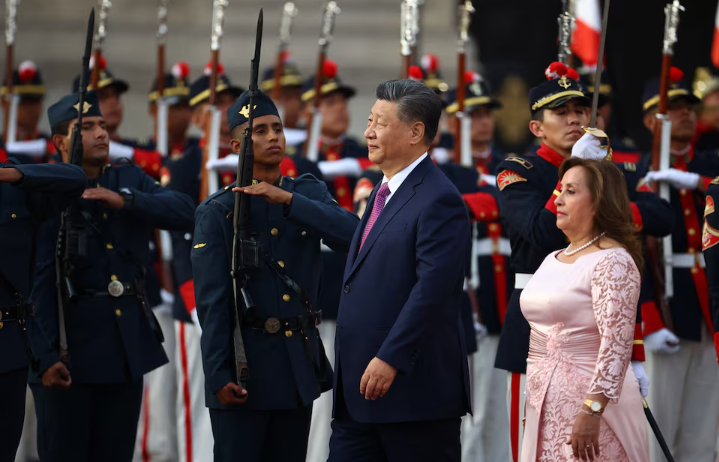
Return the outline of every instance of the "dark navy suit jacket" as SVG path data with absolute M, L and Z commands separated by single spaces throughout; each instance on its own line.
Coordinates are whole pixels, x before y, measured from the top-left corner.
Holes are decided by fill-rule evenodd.
M 470 224 L 464 201 L 449 179 L 427 157 L 417 165 L 391 197 L 373 227 L 359 253 L 360 241 L 370 214 L 365 213 L 352 241 L 346 267 L 338 317 L 335 350 L 335 399 L 341 381 L 343 400 L 352 419 L 359 422 L 378 423 L 436 420 L 462 416 L 471 411 L 467 353 L 460 311 L 463 282 L 470 252 Z M 360 380 L 368 364 L 375 356 L 398 369 L 398 373 L 387 395 L 375 401 L 367 400 L 359 392 Z M 379 184 L 370 197 L 367 211 L 372 209 Z

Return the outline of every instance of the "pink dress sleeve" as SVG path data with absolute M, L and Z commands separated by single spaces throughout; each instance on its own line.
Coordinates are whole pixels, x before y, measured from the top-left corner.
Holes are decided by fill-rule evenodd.
M 601 339 L 596 368 L 589 389 L 590 394 L 604 394 L 611 402 L 616 403 L 620 395 L 626 372 L 631 358 L 636 320 L 637 304 L 639 296 L 641 279 L 636 266 L 631 257 L 625 251 L 613 251 L 601 258 L 594 271 L 591 282 L 591 291 L 594 313 Z

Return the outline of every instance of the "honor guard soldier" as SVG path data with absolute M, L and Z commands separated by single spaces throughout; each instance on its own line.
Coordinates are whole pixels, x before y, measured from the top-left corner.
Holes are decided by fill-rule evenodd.
M 43 102 L 46 91 L 41 73 L 33 61 L 26 60 L 20 64 L 13 74 L 13 94 L 19 96 L 19 103 L 17 109 L 16 140 L 9 146 L 4 146 L 0 140 L 0 148 L 23 164 L 45 162 L 56 152 L 49 135 L 40 133 L 37 128 L 43 113 Z M 8 90 L 7 82 L 4 80 L 1 92 L 3 96 L 7 94 Z M 0 150 L 0 161 L 4 161 L 3 155 Z
M 167 362 L 162 345 L 162 334 L 146 299 L 145 278 L 149 236 L 153 228 L 186 229 L 192 228 L 194 208 L 190 197 L 165 189 L 126 159 L 108 164 L 109 138 L 95 91 L 89 91 L 80 109 L 80 93 L 68 95 L 49 108 L 48 114 L 54 142 L 64 161 L 68 162 L 71 135 L 81 108 L 83 112 L 82 128 L 78 126 L 83 148 L 82 167 L 88 178 L 88 186 L 80 199 L 60 218 L 59 214 L 43 224 L 38 236 L 32 297 L 35 308 L 35 318 L 30 337 L 32 349 L 39 360 L 37 371 L 31 375 L 31 388 L 35 399 L 38 421 L 39 453 L 42 461 L 127 461 L 132 459 L 141 404 L 143 375 Z
M 713 326 L 719 326 L 719 245 L 719 214 L 715 210 L 715 204 L 719 199 L 719 177 L 717 177 L 711 183 L 707 189 L 706 196 L 706 203 L 704 213 L 704 224 L 702 238 L 702 245 L 703 253 L 706 263 L 706 268 L 711 308 Z M 719 360 L 719 332 L 715 327 L 713 337 L 718 362 Z
M 17 160 L 11 158 L 0 165 L 0 236 L 7 245 L 0 263 L 0 351 L 0 393 L 4 401 L 3 416 L 0 420 L 0 432 L 3 436 L 0 446 L 0 461 L 13 461 L 21 438 L 24 420 L 29 359 L 30 353 L 26 336 L 26 322 L 32 322 L 29 317 L 31 310 L 29 302 L 31 287 L 32 259 L 35 243 L 33 239 L 39 223 L 50 214 L 58 213 L 84 192 L 87 179 L 81 168 L 70 165 L 21 165 Z
M 670 185 L 671 203 L 674 219 L 671 255 L 674 294 L 669 303 L 673 332 L 665 326 L 656 309 L 642 312 L 652 388 L 648 401 L 669 448 L 677 460 L 711 460 L 714 456 L 716 439 L 719 428 L 719 387 L 706 385 L 719 383 L 719 370 L 716 366 L 712 338 L 715 327 L 712 322 L 705 264 L 701 251 L 701 221 L 705 208 L 705 190 L 715 176 L 719 175 L 719 158 L 716 151 L 695 151 L 691 144 L 696 132 L 697 121 L 695 106 L 699 101 L 684 84 L 682 71 L 672 66 L 669 73 L 668 105 L 667 115 L 671 122 L 670 169 L 648 172 L 645 178 L 646 183 L 658 182 Z M 659 78 L 647 82 L 644 95 L 644 124 L 651 132 L 659 122 L 656 116 L 659 98 Z M 659 445 L 654 442 L 649 444 L 651 456 L 657 460 L 663 455 Z M 643 173 L 649 170 L 650 156 L 646 156 L 640 169 Z
M 283 123 L 287 145 L 292 146 L 305 142 L 307 134 L 305 129 L 298 127 L 301 121 L 302 99 L 301 101 L 302 89 L 304 80 L 298 69 L 296 64 L 292 61 L 289 52 L 285 51 L 283 54 L 283 62 L 280 83 L 281 90 L 279 93 L 279 99 L 274 102 L 282 106 L 282 111 L 281 116 Z M 275 85 L 274 76 L 275 68 L 269 68 L 264 71 L 263 80 L 260 85 L 260 89 L 269 96 L 272 93 Z
M 442 100 L 446 110 L 446 106 L 450 98 L 447 93 L 449 89 L 449 85 L 443 80 L 439 67 L 439 60 L 436 54 L 424 54 L 420 61 L 421 80 L 437 94 Z M 454 137 L 451 132 L 439 130 L 430 152 L 436 163 L 443 163 L 449 159 L 442 154 L 448 154 L 453 149 L 454 143 Z M 410 67 L 410 77 L 412 76 L 413 68 L 414 67 Z M 448 115 L 444 111 L 443 116 Z M 443 127 L 442 122 L 439 127 Z
M 114 76 L 107 68 L 104 55 L 100 60 L 99 78 L 96 90 L 101 112 L 105 120 L 110 140 L 109 156 L 111 160 L 122 158 L 130 159 L 141 167 L 143 171 L 158 180 L 163 159 L 160 153 L 154 150 L 147 140 L 143 141 L 120 137 L 119 129 L 124 117 L 124 110 L 122 95 L 130 89 L 127 82 Z M 80 75 L 73 80 L 72 91 L 77 93 L 80 83 Z M 90 62 L 90 68 L 93 69 L 95 64 L 93 56 Z
M 519 300 L 522 290 L 548 253 L 561 249 L 566 244 L 564 235 L 556 226 L 556 207 L 554 202 L 558 192 L 558 169 L 562 162 L 571 155 L 583 155 L 590 151 L 594 157 L 601 159 L 608 153 L 594 137 L 588 136 L 582 144 L 577 143 L 585 134 L 581 127 L 589 125 L 589 101 L 577 81 L 578 73 L 555 61 L 544 71 L 548 80 L 530 90 L 531 131 L 542 143 L 536 154 L 520 157 L 510 157 L 499 165 L 497 178 L 500 214 L 510 237 L 512 253 L 511 266 L 515 273 L 515 289 L 510 299 L 500 339 L 495 366 L 508 371 L 508 405 L 510 424 L 511 453 L 514 460 L 519 460 L 523 428 L 522 424 L 526 363 L 528 352 L 530 327 L 520 311 Z M 632 205 L 635 227 L 639 223 L 647 233 L 660 235 L 666 231 L 666 221 L 671 222 L 671 216 L 663 212 L 664 206 L 654 193 L 639 193 Z M 639 380 L 646 376 L 640 361 L 644 354 L 640 347 L 641 325 L 637 324 L 632 365 Z
M 280 164 L 284 155 L 284 135 L 276 107 L 269 97 L 259 91 L 254 101 L 254 182 L 247 188 L 224 188 L 204 201 L 197 209 L 192 261 L 197 308 L 203 331 L 202 352 L 206 381 L 206 401 L 210 411 L 215 442 L 215 461 L 305 461 L 313 401 L 331 387 L 331 371 L 315 326 L 321 322 L 322 313 L 316 311 L 322 269 L 320 241 L 345 255 L 359 220 L 355 215 L 339 206 L 329 193 L 325 184 L 310 175 L 303 175 L 295 179 L 281 176 Z M 235 307 L 231 269 L 235 191 L 251 195 L 251 213 L 249 223 L 256 239 L 261 245 L 261 268 L 248 270 L 248 290 L 254 306 L 244 313 L 241 333 L 247 355 L 249 374 L 245 389 L 237 385 L 232 342 Z M 245 92 L 228 111 L 233 151 L 239 152 L 242 134 L 248 123 L 249 111 L 249 92 Z
M 174 297 L 174 287 L 172 271 L 173 261 L 163 261 L 163 254 L 173 254 L 174 248 L 170 245 L 165 248 L 157 245 L 157 238 L 162 235 L 162 231 L 151 236 L 146 288 L 151 306 L 165 337 L 163 344 L 169 363 L 149 373 L 144 381 L 142 416 L 138 426 L 134 461 L 178 460 L 178 451 L 186 461 L 186 445 L 193 445 L 192 441 L 186 441 L 188 437 L 194 439 L 195 432 L 190 433 L 186 431 L 195 419 L 195 411 L 186 415 L 184 403 L 190 399 L 183 392 L 194 381 L 181 372 L 183 353 L 176 351 L 180 346 L 175 328 L 178 313 L 184 319 L 189 318 L 180 301 Z M 190 87 L 189 80 L 189 65 L 183 61 L 172 65 L 171 72 L 165 74 L 162 97 L 167 107 L 167 146 L 164 152 L 168 153 L 160 172 L 161 185 L 167 187 L 170 180 L 168 165 L 182 157 L 184 151 L 198 148 L 200 139 L 187 137 L 192 114 L 189 104 Z M 149 114 L 155 123 L 154 133 L 158 133 L 158 100 L 160 96 L 156 77 L 152 82 L 148 96 Z M 153 135 L 148 144 L 148 149 L 157 150 L 157 141 Z M 169 232 L 184 235 L 190 230 Z M 206 411 L 203 402 L 196 412 Z M 193 446 L 200 450 L 202 446 L 199 441 Z M 207 418 L 207 432 L 211 436 Z M 197 435 L 202 436 L 198 428 Z
M 471 134 L 472 156 L 477 174 L 478 181 L 473 192 L 463 194 L 473 223 L 473 239 L 471 268 L 468 279 L 468 290 L 474 291 L 472 309 L 478 309 L 474 316 L 475 331 L 472 335 L 477 338 L 478 352 L 472 358 L 473 415 L 463 437 L 463 453 L 467 460 L 509 460 L 509 440 L 506 430 L 509 426 L 505 404 L 507 380 L 506 373 L 493 367 L 502 325 L 514 284 L 514 275 L 509 269 L 510 243 L 505 229 L 499 219 L 499 210 L 497 202 L 496 168 L 505 158 L 493 145 L 492 141 L 495 127 L 494 110 L 501 107 L 501 103 L 490 95 L 489 88 L 477 73 L 470 73 L 465 89 L 465 114 L 471 118 Z M 457 91 L 453 89 L 447 93 L 449 104 L 446 109 L 450 131 L 456 129 Z

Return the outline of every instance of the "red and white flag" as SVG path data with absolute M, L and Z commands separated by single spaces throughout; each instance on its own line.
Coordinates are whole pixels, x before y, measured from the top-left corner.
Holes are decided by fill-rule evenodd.
M 601 13 L 599 0 L 577 0 L 575 12 L 576 27 L 572 35 L 572 42 L 571 47 L 572 53 L 580 59 L 585 67 L 591 68 L 596 67 L 598 60 L 598 54 L 601 35 Z
M 719 68 L 719 6 L 718 4 L 715 19 L 715 23 L 712 48 L 711 55 L 712 62 L 714 66 Z

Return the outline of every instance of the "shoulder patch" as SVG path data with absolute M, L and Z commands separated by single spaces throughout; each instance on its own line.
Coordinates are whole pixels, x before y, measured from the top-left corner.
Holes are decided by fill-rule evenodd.
M 504 160 L 520 163 L 519 164 L 521 165 L 528 170 L 532 168 L 534 166 L 528 161 L 520 157 L 509 157 Z
M 717 176 L 717 177 L 713 179 L 710 183 L 711 184 L 719 184 L 719 176 Z
M 201 244 L 197 244 L 193 246 L 194 249 L 198 249 L 206 246 L 208 244 L 204 243 L 199 243 Z
M 705 219 L 702 236 L 702 250 L 704 251 L 719 244 L 719 230 L 715 229 L 710 226 Z
M 712 196 L 707 196 L 706 199 L 706 203 L 704 213 L 704 218 L 715 211 L 715 205 L 714 200 Z
M 497 177 L 497 184 L 500 191 L 509 185 L 519 182 L 525 182 L 528 180 L 517 173 L 510 170 L 503 170 Z

